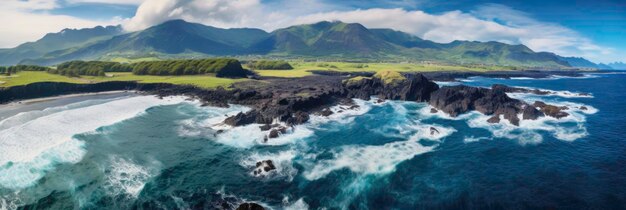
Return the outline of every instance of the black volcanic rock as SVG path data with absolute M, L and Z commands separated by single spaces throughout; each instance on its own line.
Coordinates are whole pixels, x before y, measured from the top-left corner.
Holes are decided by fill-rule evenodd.
M 460 114 L 475 110 L 484 114 L 497 116 L 502 115 L 514 125 L 519 125 L 519 119 L 516 115 L 521 112 L 524 103 L 516 99 L 513 99 L 507 96 L 505 92 L 483 88 L 464 86 L 446 86 L 432 93 L 429 103 L 432 106 L 454 117 L 458 116 Z
M 407 79 L 391 83 L 386 83 L 382 79 L 374 77 L 371 78 L 361 77 L 354 78 L 344 81 L 343 84 L 347 91 L 347 97 L 369 100 L 370 96 L 374 95 L 381 99 L 398 100 L 424 102 L 429 100 L 431 93 L 440 87 L 435 83 L 430 81 L 421 74 L 407 74 L 403 76 Z
M 281 135 L 286 133 L 287 132 L 287 128 L 283 126 L 280 126 L 280 127 L 272 129 L 269 133 L 268 138 L 277 138 Z
M 238 206 L 236 210 L 266 210 L 260 205 L 255 203 L 251 203 L 247 202 L 248 203 L 243 203 Z
M 523 113 L 523 119 L 526 120 L 535 120 L 540 117 L 543 117 L 544 115 L 541 111 L 537 110 L 534 106 L 528 105 L 526 106 L 525 106 L 522 113 Z
M 224 123 L 231 126 L 238 126 L 250 124 L 256 122 L 257 117 L 258 113 L 255 109 L 245 113 L 241 112 L 234 116 L 229 117 L 225 119 Z
M 333 110 L 332 112 L 329 108 L 327 108 L 323 109 L 320 113 L 321 115 L 326 117 L 331 115 L 333 114 Z
M 276 169 L 276 168 L 272 160 L 264 160 L 256 163 L 256 167 L 254 171 L 253 172 L 254 175 L 259 175 L 263 173 L 264 172 L 266 173 Z
M 567 110 L 569 108 L 565 107 L 560 107 L 552 105 L 550 105 L 540 101 L 536 101 L 533 105 L 536 107 L 537 107 L 546 115 L 559 119 L 565 117 L 569 116 L 569 114 L 565 112 L 561 111 L 563 110 Z
M 491 89 L 494 90 L 501 91 L 509 93 L 530 93 L 538 95 L 546 95 L 551 93 L 553 92 L 547 91 L 536 89 L 527 89 L 523 88 L 511 87 L 504 85 L 498 84 L 494 84 Z

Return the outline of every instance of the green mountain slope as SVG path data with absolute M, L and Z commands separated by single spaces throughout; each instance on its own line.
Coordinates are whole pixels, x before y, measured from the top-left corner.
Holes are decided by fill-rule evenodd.
M 604 70 L 608 69 L 612 69 L 612 67 L 601 63 L 597 64 L 581 57 L 565 57 L 559 56 L 559 59 L 568 63 L 570 66 L 580 68 L 589 68 L 604 69 Z
M 120 26 L 109 26 L 105 27 L 99 26 L 98 27 L 82 29 L 65 29 L 57 33 L 48 33 L 42 38 L 34 42 L 28 42 L 11 49 L 0 49 L 0 65 L 12 65 L 16 64 L 22 60 L 32 58 L 37 58 L 42 56 L 47 53 L 68 48 L 79 47 L 89 43 L 105 40 L 122 33 L 122 30 Z
M 203 56 L 228 56 L 251 55 L 289 57 L 300 57 L 340 59 L 413 60 L 442 62 L 460 64 L 476 64 L 554 67 L 569 66 L 567 62 L 559 59 L 557 55 L 551 53 L 535 52 L 523 45 L 512 45 L 496 42 L 481 42 L 459 41 L 443 44 L 425 40 L 410 34 L 389 29 L 368 29 L 359 23 L 328 22 L 326 21 L 313 24 L 298 25 L 276 30 L 270 33 L 257 29 L 223 29 L 177 20 L 173 20 L 141 31 L 117 36 L 85 46 L 50 52 L 37 59 L 26 59 L 21 63 L 28 64 L 49 65 L 70 60 L 82 60 L 103 59 L 119 56 L 131 57 L 168 56 L 182 57 Z
M 324 21 L 314 24 L 294 26 L 272 32 L 268 38 L 258 43 L 251 48 L 253 52 L 264 54 L 291 55 L 320 56 L 355 57 L 376 57 L 381 56 L 398 48 L 390 43 L 380 39 L 377 35 L 361 25 L 353 23 L 331 22 Z

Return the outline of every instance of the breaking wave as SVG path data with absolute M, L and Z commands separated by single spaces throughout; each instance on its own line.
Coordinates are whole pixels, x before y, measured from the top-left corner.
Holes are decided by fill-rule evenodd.
M 262 154 L 255 152 L 241 160 L 240 165 L 245 168 L 250 169 L 250 175 L 261 178 L 270 179 L 283 178 L 289 181 L 293 180 L 298 171 L 293 165 L 292 161 L 296 157 L 297 153 L 295 150 L 289 150 L 276 153 L 264 153 Z M 271 160 L 276 168 L 276 169 L 268 172 L 262 171 L 256 175 L 253 171 L 257 168 L 256 163 L 265 160 Z
M 175 104 L 185 100 L 179 97 L 171 97 L 162 100 L 152 96 L 140 96 L 110 101 L 100 104 L 88 102 L 78 105 L 73 109 L 60 108 L 45 115 L 40 114 L 22 115 L 7 119 L 2 122 L 10 122 L 12 126 L 0 131 L 0 186 L 15 189 L 24 188 L 32 185 L 58 164 L 67 163 L 75 163 L 81 160 L 86 151 L 84 149 L 84 143 L 73 138 L 74 135 L 93 131 L 100 127 L 113 124 L 136 116 L 151 107 L 160 105 Z M 15 176 L 21 172 L 24 176 Z M 29 118 L 33 120 L 25 121 Z
M 153 161 L 149 164 L 145 165 L 138 164 L 131 160 L 118 157 L 111 157 L 110 164 L 105 171 L 105 181 L 103 187 L 108 194 L 112 196 L 124 196 L 130 198 L 136 198 L 143 189 L 146 183 L 159 172 L 160 163 Z
M 420 140 L 425 140 L 438 141 L 454 132 L 455 129 L 446 127 L 416 123 L 412 128 L 415 133 L 410 136 L 408 140 L 391 142 L 383 145 L 347 145 L 330 151 L 332 158 L 318 160 L 316 156 L 312 156 L 302 164 L 308 169 L 302 175 L 309 180 L 316 180 L 324 177 L 328 174 L 334 171 L 346 168 L 356 173 L 365 175 L 374 174 L 386 174 L 394 171 L 397 164 L 421 154 L 433 151 L 436 147 L 436 144 L 431 146 L 425 146 L 420 143 Z M 432 132 L 433 127 L 438 132 Z

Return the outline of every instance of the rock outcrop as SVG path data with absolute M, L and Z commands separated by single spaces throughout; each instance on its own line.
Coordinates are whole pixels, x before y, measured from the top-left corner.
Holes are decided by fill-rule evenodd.
M 474 110 L 489 115 L 495 115 L 488 122 L 499 122 L 501 116 L 515 125 L 519 124 L 518 114 L 521 114 L 523 119 L 531 120 L 546 115 L 557 118 L 568 116 L 561 107 L 538 103 L 531 105 L 507 96 L 505 92 L 524 92 L 538 94 L 548 94 L 548 92 L 539 90 L 530 90 L 500 85 L 494 85 L 492 89 L 463 86 L 448 86 L 441 88 L 421 74 L 405 74 L 389 71 L 382 71 L 370 76 L 366 74 L 350 78 L 339 76 L 314 76 L 299 78 L 265 78 L 263 82 L 253 80 L 234 84 L 229 89 L 219 88 L 210 90 L 186 85 L 160 84 L 140 84 L 133 82 L 115 82 L 91 84 L 39 83 L 16 87 L 0 89 L 0 103 L 23 98 L 50 96 L 57 94 L 117 90 L 137 90 L 160 96 L 183 95 L 200 100 L 204 105 L 226 107 L 230 104 L 248 105 L 253 110 L 228 117 L 223 123 L 233 126 L 240 126 L 255 123 L 270 125 L 276 122 L 284 122 L 287 127 L 305 123 L 310 119 L 309 113 L 318 113 L 323 116 L 328 116 L 334 113 L 328 107 L 342 103 L 350 105 L 352 97 L 369 100 L 371 96 L 379 97 L 379 103 L 385 100 L 400 100 L 426 102 L 436 108 L 430 111 L 435 114 L 439 110 L 452 116 Z M 350 108 L 344 107 L 336 112 L 342 112 L 359 106 L 353 104 Z M 262 126 L 262 130 L 272 132 L 273 126 Z M 272 136 L 276 136 L 282 133 L 277 129 Z
M 252 174 L 256 175 L 254 176 L 269 172 L 273 170 L 276 170 L 276 168 L 272 160 L 264 160 L 256 163 L 256 167 Z
M 258 204 L 254 203 L 247 202 L 239 205 L 236 210 L 265 210 L 265 208 Z
M 523 116 L 522 114 L 524 120 L 535 120 L 539 118 L 539 117 L 543 117 L 544 115 L 545 114 L 538 110 L 537 109 L 537 108 L 531 105 L 526 105 L 523 110 L 522 112 Z
M 568 107 L 563 107 L 565 106 L 560 107 L 552 105 L 550 105 L 540 101 L 536 101 L 533 105 L 536 107 L 537 107 L 546 115 L 559 119 L 565 117 L 569 116 L 570 115 L 562 110 L 568 110 Z
M 435 83 L 430 81 L 420 74 L 412 74 L 402 75 L 396 72 L 384 74 L 384 73 L 377 74 L 370 78 L 366 77 L 357 77 L 346 80 L 343 83 L 347 93 L 347 97 L 352 98 L 357 98 L 366 100 L 370 99 L 370 96 L 376 96 L 381 99 L 413 101 L 422 102 L 428 101 L 431 93 L 440 87 Z
M 460 114 L 475 110 L 484 114 L 489 115 L 499 116 L 501 115 L 515 125 L 519 125 L 519 119 L 517 115 L 519 113 L 523 110 L 524 102 L 508 97 L 505 92 L 484 88 L 464 86 L 446 86 L 432 93 L 429 103 L 432 106 L 454 117 L 458 116 Z M 495 121 L 495 119 L 490 121 Z

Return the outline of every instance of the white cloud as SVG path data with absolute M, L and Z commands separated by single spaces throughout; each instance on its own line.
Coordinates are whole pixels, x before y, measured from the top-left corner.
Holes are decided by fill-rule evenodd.
M 537 21 L 526 13 L 496 4 L 483 5 L 473 12 L 451 11 L 439 14 L 431 14 L 418 10 L 386 9 L 349 10 L 340 7 L 324 4 L 314 0 L 303 0 L 281 1 L 269 7 L 256 0 L 151 0 L 143 3 L 139 8 L 136 16 L 131 19 L 125 27 L 130 30 L 139 30 L 172 19 L 181 19 L 221 27 L 255 27 L 271 30 L 296 24 L 312 23 L 325 20 L 339 20 L 345 22 L 357 22 L 371 28 L 390 28 L 411 33 L 422 38 L 438 42 L 450 42 L 456 40 L 489 41 L 498 41 L 510 44 L 524 44 L 536 51 L 547 51 L 566 56 L 582 56 L 597 61 L 606 61 L 608 55 L 612 55 L 612 49 L 596 45 L 589 39 L 568 28 L 555 24 Z
M 260 0 L 194 0 L 190 1 L 184 0 L 153 0 L 147 1 L 140 5 L 135 16 L 124 26 L 128 31 L 141 30 L 168 20 L 175 19 L 184 19 L 190 21 L 213 25 L 218 27 L 239 26 L 248 25 L 252 26 L 255 19 L 266 18 L 265 16 L 258 17 L 259 13 L 257 8 L 261 6 Z
M 56 0 L 2 0 L 4 1 L 0 1 L 0 7 L 4 10 L 47 10 L 56 8 L 60 5 L 59 4 Z
M 79 3 L 96 3 L 109 4 L 128 5 L 139 5 L 145 1 L 148 1 L 146 0 L 67 0 L 65 1 L 72 4 Z
M 135 16 L 127 20 L 95 21 L 60 15 L 53 15 L 34 11 L 47 10 L 59 7 L 58 0 L 32 0 L 28 1 L 12 0 L 0 1 L 0 5 L 6 12 L 0 15 L 0 21 L 9 22 L 10 26 L 1 28 L 0 46 L 12 46 L 27 40 L 33 40 L 48 32 L 58 31 L 66 27 L 90 27 L 100 24 L 124 23 L 125 29 L 132 31 L 141 30 L 168 20 L 180 19 L 223 28 L 242 27 L 262 28 L 268 31 L 297 24 L 313 23 L 324 20 L 336 20 L 361 23 L 370 28 L 390 28 L 410 33 L 426 39 L 438 42 L 449 42 L 456 40 L 497 41 L 512 44 L 524 44 L 536 51 L 547 51 L 566 56 L 580 56 L 596 61 L 607 62 L 613 59 L 617 60 L 614 49 L 597 45 L 591 40 L 568 28 L 555 24 L 543 22 L 534 19 L 528 14 L 502 5 L 494 4 L 482 5 L 472 12 L 453 11 L 437 14 L 430 14 L 419 10 L 393 9 L 384 9 L 378 8 L 362 10 L 348 8 L 333 4 L 328 4 L 318 0 L 283 0 L 268 2 L 257 0 L 66 0 L 67 3 L 102 3 L 139 5 Z
M 101 21 L 90 20 L 64 15 L 57 15 L 51 14 L 45 11 L 60 7 L 58 1 L 54 0 L 31 0 L 27 1 L 15 0 L 4 0 L 0 2 L 0 6 L 3 10 L 0 14 L 0 22 L 2 22 L 2 27 L 0 27 L 0 47 L 14 47 L 22 43 L 36 40 L 42 37 L 47 33 L 60 31 L 65 28 L 81 28 L 94 27 L 100 25 L 113 25 L 118 24 L 122 21 L 119 18 L 111 20 Z

